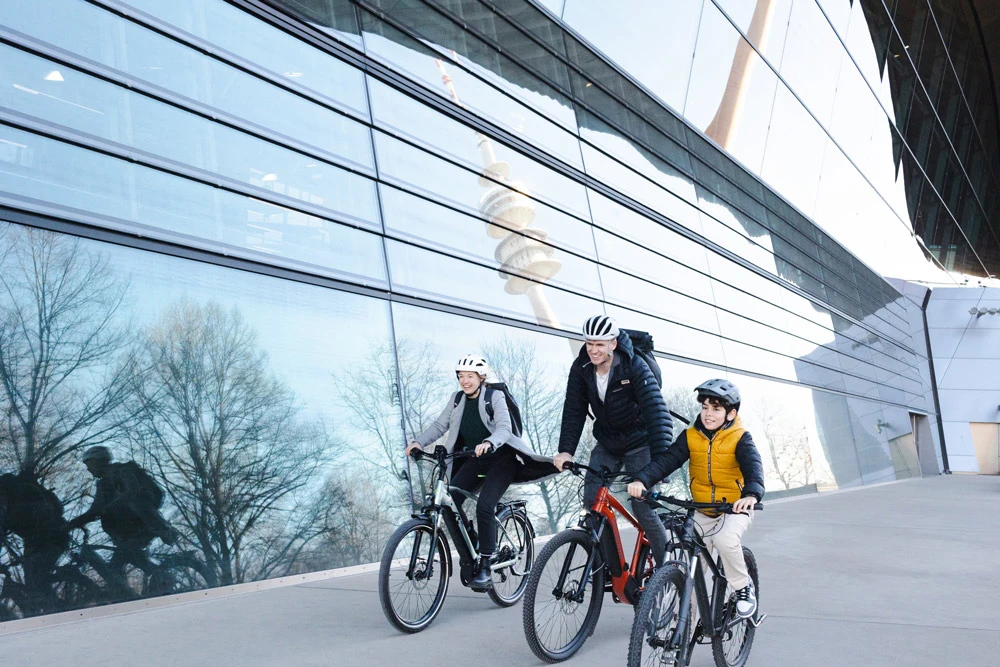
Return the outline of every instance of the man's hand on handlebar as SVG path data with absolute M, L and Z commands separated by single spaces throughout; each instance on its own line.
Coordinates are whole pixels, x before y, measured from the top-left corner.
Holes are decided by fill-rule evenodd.
M 753 510 L 758 501 L 756 497 L 751 495 L 742 498 L 734 503 L 733 504 L 733 513 L 742 514 L 750 514 Z
M 637 480 L 630 483 L 627 488 L 629 495 L 634 498 L 642 498 L 644 494 L 647 490 L 643 482 Z
M 565 452 L 561 452 L 556 454 L 553 458 L 553 464 L 561 473 L 564 469 L 565 464 L 573 460 L 573 455 Z

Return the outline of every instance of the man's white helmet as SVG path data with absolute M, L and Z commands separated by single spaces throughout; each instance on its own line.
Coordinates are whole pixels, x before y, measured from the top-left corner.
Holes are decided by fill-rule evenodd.
M 611 317 L 604 315 L 595 315 L 587 320 L 584 324 L 583 329 L 583 335 L 586 340 L 613 340 L 618 338 L 620 331 L 615 321 Z
M 489 376 L 490 370 L 487 360 L 483 356 L 474 354 L 468 354 L 461 358 L 457 363 L 455 369 L 456 372 L 469 371 L 475 372 L 484 377 Z

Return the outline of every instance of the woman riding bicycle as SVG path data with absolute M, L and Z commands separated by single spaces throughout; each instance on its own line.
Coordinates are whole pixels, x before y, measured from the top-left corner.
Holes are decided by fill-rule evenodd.
M 512 482 L 529 480 L 556 473 L 549 459 L 536 455 L 521 439 L 513 434 L 511 417 L 503 390 L 490 388 L 486 382 L 490 372 L 486 358 L 471 353 L 458 360 L 455 370 L 461 391 L 451 397 L 438 418 L 406 448 L 406 455 L 421 451 L 447 433 L 446 448 L 451 451 L 474 450 L 476 458 L 454 463 L 450 485 L 471 493 L 481 486 L 476 512 L 479 542 L 480 562 L 470 585 L 473 591 L 485 592 L 492 586 L 490 560 L 496 547 L 495 507 Z M 464 499 L 460 496 L 455 499 L 460 508 Z

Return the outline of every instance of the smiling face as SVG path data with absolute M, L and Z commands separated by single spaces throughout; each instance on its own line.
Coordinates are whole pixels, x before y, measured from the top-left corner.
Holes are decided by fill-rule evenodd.
M 586 345 L 587 353 L 591 361 L 595 366 L 599 366 L 609 360 L 617 346 L 617 340 L 587 340 Z
M 485 378 L 477 373 L 472 371 L 461 371 L 457 373 L 459 383 L 462 390 L 465 394 L 470 396 L 476 394 L 479 390 Z
M 718 401 L 711 398 L 707 398 L 702 402 L 701 411 L 701 420 L 706 429 L 713 431 L 724 425 L 727 421 L 731 421 L 735 419 L 737 413 L 735 409 L 727 411 L 725 407 Z

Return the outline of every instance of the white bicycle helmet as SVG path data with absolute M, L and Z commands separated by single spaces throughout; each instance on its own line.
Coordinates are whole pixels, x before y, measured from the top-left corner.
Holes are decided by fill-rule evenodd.
M 611 317 L 604 315 L 595 315 L 587 320 L 584 324 L 582 329 L 585 340 L 613 340 L 618 338 L 620 331 L 615 321 Z
M 464 371 L 470 371 L 475 372 L 484 377 L 489 376 L 490 370 L 487 360 L 483 356 L 474 354 L 468 354 L 458 360 L 455 369 L 456 373 Z

